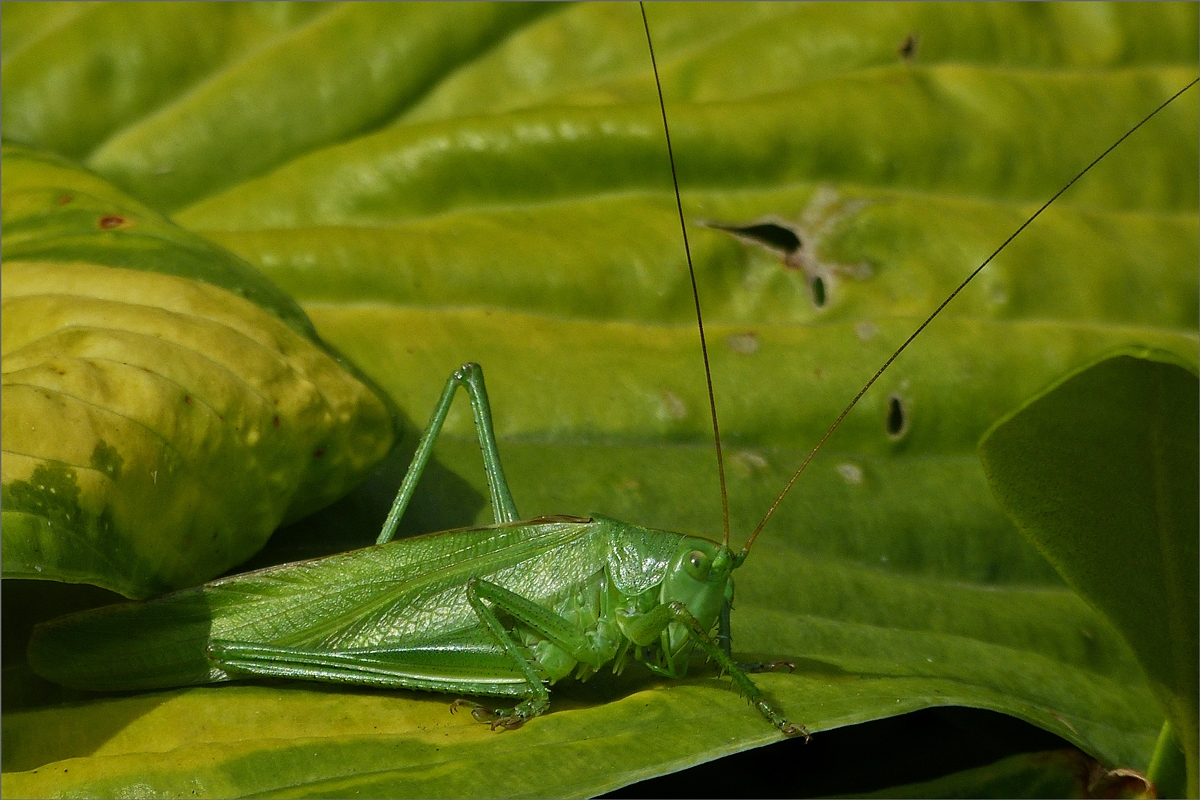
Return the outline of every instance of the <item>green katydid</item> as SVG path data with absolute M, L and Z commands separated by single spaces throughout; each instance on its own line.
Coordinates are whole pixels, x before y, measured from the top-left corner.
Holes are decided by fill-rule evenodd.
M 99 609 L 48 623 L 37 630 L 29 654 L 36 670 L 67 685 L 114 689 L 150 688 L 270 676 L 520 699 L 514 708 L 495 711 L 476 707 L 474 714 L 500 728 L 515 727 L 549 707 L 548 684 L 572 674 L 582 679 L 611 662 L 616 672 L 635 659 L 666 678 L 684 675 L 691 650 L 697 645 L 721 666 L 768 720 L 787 735 L 805 732 L 774 709 L 730 653 L 729 612 L 733 592 L 732 571 L 742 564 L 770 516 L 812 458 L 810 454 L 740 551 L 731 550 L 727 521 L 722 543 L 601 518 L 547 517 L 520 522 L 499 459 L 481 370 L 468 364 L 451 377 L 414 457 L 376 547 L 236 576 L 146 602 Z M 466 388 L 475 417 L 496 525 L 389 541 L 411 497 L 458 387 Z M 887 366 L 944 307 L 944 302 L 864 387 L 813 450 L 813 455 Z M 714 437 L 720 466 L 720 441 L 713 404 Z
M 515 708 L 491 711 L 476 707 L 475 717 L 509 729 L 547 710 L 550 695 L 544 685 L 572 674 L 584 679 L 611 661 L 619 672 L 632 657 L 664 677 L 684 676 L 693 642 L 721 665 L 765 716 L 788 736 L 805 730 L 784 720 L 729 655 L 728 614 L 733 588 L 730 574 L 746 556 L 709 540 L 645 528 L 605 518 L 547 517 L 520 522 L 498 456 L 482 369 L 467 363 L 451 376 L 420 443 L 376 547 L 230 577 L 147 601 L 103 608 L 51 621 L 38 629 L 30 649 L 31 664 L 46 677 L 71 686 L 117 690 L 185 685 L 258 675 L 524 699 Z M 466 389 L 475 418 L 497 524 L 391 541 L 459 387 Z M 708 633 L 721 618 L 720 646 Z

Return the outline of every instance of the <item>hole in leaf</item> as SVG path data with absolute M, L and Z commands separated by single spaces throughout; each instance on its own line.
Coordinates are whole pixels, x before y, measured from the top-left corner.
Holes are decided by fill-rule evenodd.
M 819 275 L 813 277 L 810 283 L 810 288 L 814 305 L 818 308 L 824 307 L 827 302 L 827 288 L 824 279 Z
M 920 41 L 920 35 L 914 32 L 909 33 L 897 49 L 898 55 L 906 62 L 910 62 L 914 60 L 919 49 Z
M 707 223 L 708 227 L 727 232 L 790 256 L 802 248 L 802 241 L 797 233 L 791 227 L 776 222 L 766 221 L 744 225 L 728 225 L 720 223 Z
M 793 231 L 781 225 L 773 223 L 763 223 L 730 230 L 758 241 L 772 248 L 781 250 L 790 254 L 801 248 L 802 243 L 798 235 Z
M 890 439 L 897 440 L 903 437 L 907 430 L 908 420 L 902 399 L 897 395 L 893 394 L 889 396 L 885 426 L 886 432 Z

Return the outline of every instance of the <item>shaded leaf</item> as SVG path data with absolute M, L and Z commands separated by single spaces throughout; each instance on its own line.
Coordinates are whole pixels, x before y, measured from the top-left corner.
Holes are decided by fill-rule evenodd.
M 1157 796 L 1144 776 L 1130 770 L 1109 770 L 1075 750 L 1062 750 L 1015 755 L 986 766 L 964 771 L 921 783 L 893 787 L 864 797 L 958 798 L 963 797 L 985 798 L 1104 797 L 1140 798 Z
M 1147 770 L 1147 777 L 1157 786 L 1160 797 L 1184 797 L 1187 790 L 1187 760 L 1184 755 L 1182 747 L 1168 719 L 1162 727 L 1151 762 Z
M 1197 708 L 1200 703 L 1200 614 L 1197 609 L 1200 592 L 1200 541 L 1196 535 L 1200 528 L 1200 389 L 1193 362 L 1184 367 L 1170 354 L 1151 353 L 1115 356 L 1072 375 L 997 424 L 981 441 L 981 453 L 997 500 L 1072 587 L 1111 622 L 1131 646 L 1175 729 L 1188 762 L 1188 796 L 1196 794 L 1197 746 Z

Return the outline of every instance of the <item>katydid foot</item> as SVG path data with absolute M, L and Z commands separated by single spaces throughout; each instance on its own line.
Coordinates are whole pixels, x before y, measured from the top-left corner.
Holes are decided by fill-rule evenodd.
M 763 701 L 759 701 L 759 710 L 786 736 L 790 737 L 800 735 L 804 737 L 806 743 L 811 740 L 811 733 L 802 725 L 798 725 L 787 721 Z M 745 673 L 757 673 L 777 671 L 784 668 L 790 673 L 795 671 L 795 663 L 784 660 L 779 660 L 770 662 L 758 662 L 742 663 L 738 665 Z
M 472 716 L 476 721 L 489 724 L 492 730 L 512 730 L 520 727 L 529 720 L 544 713 L 549 708 L 549 703 L 539 698 L 534 698 L 522 702 L 515 707 L 506 709 L 493 709 L 462 699 L 457 699 L 452 702 L 450 707 L 451 713 L 455 713 L 459 708 L 470 708 Z
M 811 733 L 802 725 L 798 725 L 791 723 L 788 723 L 780 730 L 785 736 L 790 737 L 802 735 L 806 744 L 811 741 Z
M 760 695 L 759 699 L 749 698 L 751 702 L 767 720 L 771 722 L 784 736 L 791 737 L 799 735 L 804 737 L 806 743 L 811 740 L 811 735 L 805 726 L 789 722 L 764 699 Z

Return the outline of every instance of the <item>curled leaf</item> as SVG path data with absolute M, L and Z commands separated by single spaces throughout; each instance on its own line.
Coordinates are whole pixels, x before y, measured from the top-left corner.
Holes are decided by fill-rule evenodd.
M 1130 645 L 1179 738 L 1187 762 L 1188 796 L 1196 796 L 1197 764 L 1198 648 L 1200 581 L 1198 542 L 1200 403 L 1194 362 L 1152 350 L 1112 356 L 1070 375 L 989 430 L 979 446 L 989 481 L 1000 505 L 1076 591 L 1107 618 Z
M 393 439 L 391 417 L 383 401 L 324 349 L 300 308 L 244 262 L 185 231 L 67 162 L 22 148 L 5 147 L 3 309 L 3 576 L 95 584 L 136 598 L 203 581 L 249 558 L 283 520 L 304 515 L 345 494 L 387 450 Z

